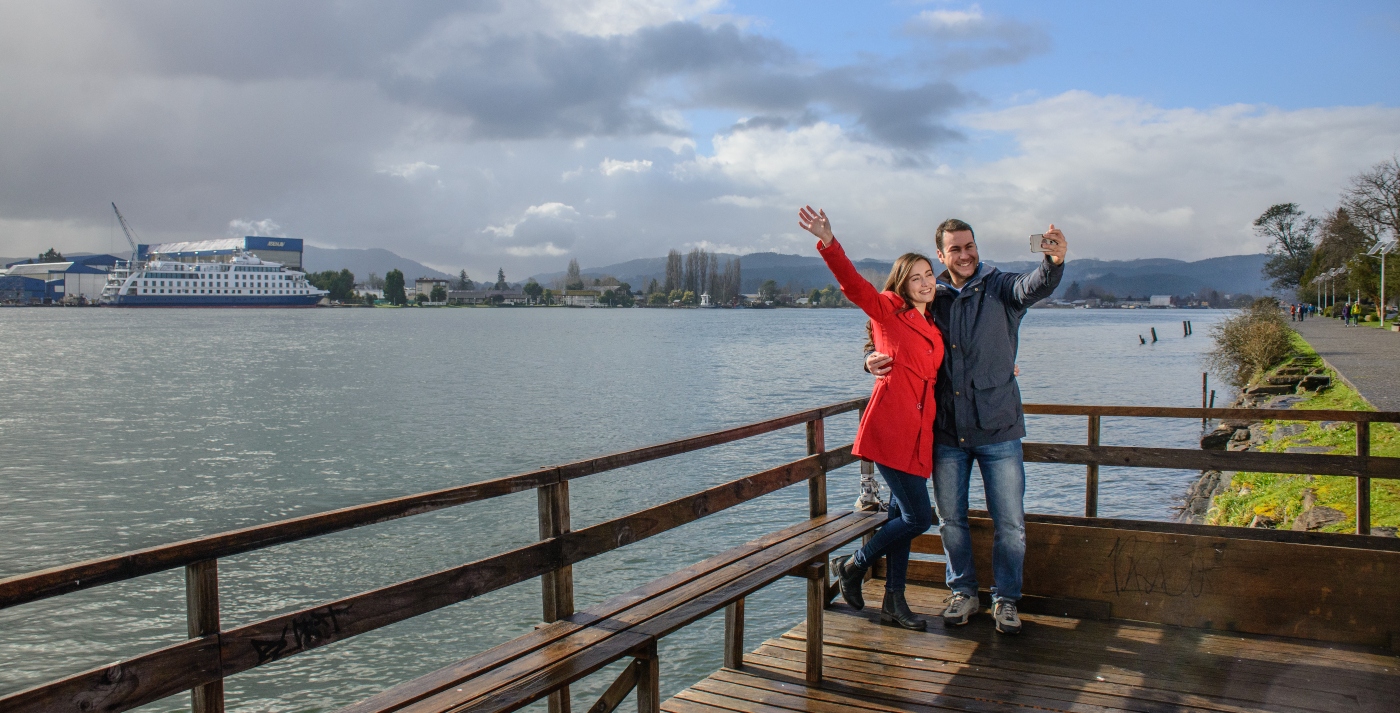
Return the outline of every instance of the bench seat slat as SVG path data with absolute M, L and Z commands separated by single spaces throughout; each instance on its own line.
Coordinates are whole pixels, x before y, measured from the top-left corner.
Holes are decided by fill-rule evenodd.
M 600 620 L 613 618 L 626 610 L 765 549 L 847 517 L 849 513 L 833 513 L 779 530 L 657 579 L 584 610 L 446 667 L 394 687 L 343 709 L 338 713 L 382 713 L 399 710 L 415 701 L 449 688 L 456 687 L 492 669 L 548 646 Z
M 510 711 L 543 697 L 549 690 L 571 683 L 630 653 L 645 642 L 655 640 L 783 577 L 796 564 L 818 558 L 874 529 L 886 519 L 882 516 L 848 513 L 822 527 L 816 528 L 657 597 L 606 622 L 599 622 L 568 637 L 569 654 L 559 657 L 566 647 L 520 658 L 486 674 L 459 689 L 449 689 L 399 710 L 405 713 L 488 711 Z

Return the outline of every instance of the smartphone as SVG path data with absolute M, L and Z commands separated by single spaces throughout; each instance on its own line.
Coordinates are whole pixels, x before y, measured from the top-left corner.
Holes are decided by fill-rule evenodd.
M 1041 253 L 1047 252 L 1059 243 L 1052 238 L 1048 238 L 1043 234 L 1034 234 L 1030 236 L 1030 248 L 1032 252 Z

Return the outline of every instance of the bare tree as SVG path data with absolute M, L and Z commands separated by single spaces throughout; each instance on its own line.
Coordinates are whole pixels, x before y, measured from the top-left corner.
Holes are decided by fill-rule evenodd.
M 1400 238 L 1400 156 L 1393 156 L 1389 160 L 1374 165 L 1371 169 L 1352 178 L 1350 185 L 1343 193 L 1343 204 L 1350 216 L 1351 220 L 1373 240 L 1380 240 Z
M 1270 278 L 1275 289 L 1295 290 L 1300 287 L 1302 280 L 1312 260 L 1315 249 L 1313 237 L 1319 225 L 1318 219 L 1307 216 L 1294 203 L 1274 204 L 1253 222 L 1256 234 L 1271 240 L 1267 250 L 1269 257 L 1263 268 L 1264 275 Z
M 673 249 L 668 252 L 663 290 L 667 294 L 682 287 L 683 281 L 682 255 L 676 250 Z

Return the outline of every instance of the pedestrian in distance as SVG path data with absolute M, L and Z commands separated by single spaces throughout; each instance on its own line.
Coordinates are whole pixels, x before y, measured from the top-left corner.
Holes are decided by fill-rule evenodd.
M 819 238 L 818 251 L 837 280 L 845 296 L 869 316 L 868 333 L 875 348 L 900 355 L 899 368 L 876 384 L 860 423 L 852 453 L 875 464 L 891 492 L 887 521 L 855 555 L 838 558 L 834 565 L 842 598 L 857 611 L 864 607 L 862 585 L 868 567 L 881 556 L 887 557 L 885 591 L 879 620 L 884 624 L 922 632 L 928 624 L 910 610 L 905 598 L 905 585 L 912 540 L 932 527 L 933 511 L 927 489 L 934 459 L 933 432 L 935 413 L 934 387 L 943 358 L 944 338 L 932 321 L 930 307 L 936 292 L 932 260 L 912 252 L 896 259 L 882 291 L 877 291 L 856 269 L 831 231 L 831 224 L 824 212 L 807 206 L 799 210 L 799 225 Z
M 981 263 L 972 226 L 958 219 L 948 219 L 935 230 L 937 256 L 947 269 L 939 275 L 932 314 L 945 340 L 945 355 L 936 384 L 934 492 L 946 560 L 946 583 L 950 592 L 942 617 L 945 626 L 965 625 L 980 608 L 968 518 L 970 477 L 973 461 L 979 466 L 990 516 L 994 523 L 992 609 L 996 630 L 1007 635 L 1021 632 L 1017 604 L 1021 596 L 1025 538 L 1024 513 L 1025 470 L 1021 441 L 1026 432 L 1016 365 L 1019 325 L 1029 306 L 1051 295 L 1063 277 L 1067 238 L 1053 225 L 1035 241 L 1044 257 L 1034 271 L 1010 274 Z M 905 355 L 876 349 L 866 356 L 865 368 L 880 379 L 898 371 Z

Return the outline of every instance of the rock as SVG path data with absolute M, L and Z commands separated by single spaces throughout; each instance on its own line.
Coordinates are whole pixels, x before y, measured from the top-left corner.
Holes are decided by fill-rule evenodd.
M 1250 428 L 1241 428 L 1234 431 L 1231 438 L 1232 441 L 1246 441 L 1250 440 Z
M 1320 427 L 1324 430 L 1330 431 L 1344 425 L 1350 422 L 1336 421 L 1324 421 L 1320 423 Z
M 1271 437 L 1272 442 L 1276 442 L 1301 434 L 1307 430 L 1307 425 L 1303 424 L 1286 424 L 1277 427 Z
M 1316 491 L 1312 488 L 1306 488 L 1304 492 L 1302 503 L 1302 510 L 1306 511 L 1312 508 L 1316 505 Z
M 1249 436 L 1249 441 L 1251 445 L 1262 445 L 1268 441 L 1268 436 L 1263 429 L 1263 425 L 1259 423 L 1255 423 L 1250 426 L 1248 430 Z
M 1200 442 L 1200 448 L 1204 450 L 1224 450 L 1233 437 L 1234 433 L 1234 429 L 1226 429 L 1223 425 L 1215 430 L 1201 437 Z
M 1251 444 L 1247 441 L 1231 441 L 1225 449 L 1230 452 L 1250 451 Z
M 1389 537 L 1393 538 L 1397 537 L 1397 527 L 1392 527 L 1381 526 L 1379 527 L 1373 527 L 1371 533 L 1374 536 L 1385 537 Z
M 1271 398 L 1265 403 L 1264 408 L 1275 409 L 1290 409 L 1295 405 L 1304 401 L 1304 398 L 1294 395 L 1286 395 L 1284 396 L 1275 396 Z
M 1278 385 L 1264 384 L 1259 384 L 1245 388 L 1245 393 L 1252 396 L 1267 395 L 1281 395 L 1294 393 L 1296 388 L 1293 384 Z
M 1275 373 L 1280 376 L 1296 376 L 1301 377 L 1307 374 L 1307 368 L 1301 366 L 1291 365 L 1280 368 Z
M 1296 531 L 1315 531 L 1327 526 L 1346 521 L 1346 515 L 1340 511 L 1326 506 L 1314 506 L 1303 511 L 1294 521 L 1291 530 Z
M 1256 514 L 1247 527 L 1254 528 L 1274 529 L 1277 525 L 1276 521 L 1269 517 L 1260 514 Z
M 1302 379 L 1298 384 L 1297 389 L 1300 391 L 1317 392 L 1331 387 L 1331 379 L 1329 376 L 1317 374 L 1310 374 Z
M 1190 486 L 1178 517 L 1179 522 L 1198 524 L 1203 524 L 1216 496 L 1228 488 L 1235 473 L 1209 470 L 1202 472 L 1200 478 Z
M 1278 375 L 1267 377 L 1266 383 L 1272 386 L 1286 385 L 1290 387 L 1296 387 L 1305 377 L 1300 374 L 1298 375 Z

